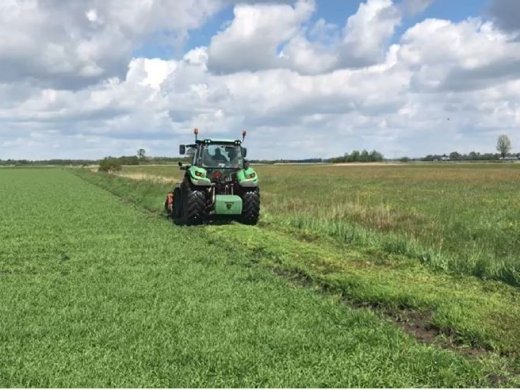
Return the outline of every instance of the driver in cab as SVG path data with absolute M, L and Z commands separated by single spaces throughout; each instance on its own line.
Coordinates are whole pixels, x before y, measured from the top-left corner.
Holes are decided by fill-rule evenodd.
M 213 160 L 217 162 L 221 162 L 225 163 L 228 162 L 228 159 L 222 154 L 220 149 L 218 147 L 215 151 L 214 155 L 212 156 Z

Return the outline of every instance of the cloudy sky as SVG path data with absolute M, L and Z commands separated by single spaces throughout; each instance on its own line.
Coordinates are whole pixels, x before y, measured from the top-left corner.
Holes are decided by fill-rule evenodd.
M 285 158 L 330 157 L 355 149 L 378 149 L 388 158 L 448 152 L 493 151 L 498 134 L 509 134 L 515 150 L 520 152 L 520 1 L 512 0 L 186 0 L 0 0 L 0 158 L 98 158 L 108 155 L 134 154 L 141 146 L 151 155 L 176 156 L 177 144 L 192 141 L 192 128 L 198 127 L 204 137 L 234 138 L 247 128 L 250 158 Z

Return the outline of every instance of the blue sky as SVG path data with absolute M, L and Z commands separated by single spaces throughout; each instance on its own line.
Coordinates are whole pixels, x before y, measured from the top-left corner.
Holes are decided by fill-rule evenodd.
M 430 17 L 444 19 L 448 19 L 457 22 L 468 18 L 469 17 L 477 17 L 483 15 L 485 15 L 489 4 L 489 0 L 473 0 L 469 1 L 451 0 L 437 0 L 432 3 L 424 13 L 423 17 Z

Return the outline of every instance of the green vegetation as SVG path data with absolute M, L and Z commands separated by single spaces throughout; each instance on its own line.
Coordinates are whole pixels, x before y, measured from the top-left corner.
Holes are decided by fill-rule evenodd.
M 338 297 L 295 286 L 288 280 L 272 273 L 263 264 L 264 254 L 247 251 L 260 228 L 236 225 L 193 228 L 174 227 L 164 218 L 135 207 L 65 171 L 51 170 L 1 170 L 0 174 L 3 215 L 0 236 L 0 386 L 53 387 L 88 387 L 273 386 L 478 386 L 502 384 L 506 374 L 498 365 L 504 363 L 498 358 L 473 359 L 419 343 L 368 309 L 349 308 L 338 301 Z M 129 181 L 89 173 L 89 178 L 116 192 L 126 190 Z M 134 186 L 131 196 L 146 203 L 145 187 Z M 243 234 L 239 245 L 231 243 L 226 232 L 229 227 L 231 235 Z M 38 202 L 34 201 L 34 188 L 38 188 Z M 149 184 L 157 191 L 160 184 Z
M 370 152 L 366 150 L 361 151 L 355 150 L 351 153 L 345 153 L 344 156 L 332 158 L 330 161 L 332 163 L 358 162 L 380 162 L 385 159 L 381 153 L 374 150 Z
M 268 206 L 268 219 L 276 225 L 290 227 L 331 237 L 341 242 L 384 253 L 402 255 L 415 259 L 435 269 L 457 274 L 473 275 L 485 279 L 499 280 L 520 287 L 520 211 L 518 194 L 520 190 L 520 165 L 501 166 L 468 166 L 354 167 L 349 169 L 309 168 L 299 183 L 287 183 L 299 167 L 285 169 L 278 175 L 270 174 L 269 168 L 260 172 L 266 192 L 265 200 Z M 276 191 L 283 186 L 287 191 Z
M 103 160 L 85 160 L 63 159 L 37 160 L 28 160 L 24 159 L 20 160 L 15 160 L 11 159 L 5 160 L 0 159 L 0 167 L 33 167 L 68 166 L 88 166 L 100 164 Z M 140 149 L 137 156 L 106 157 L 108 158 L 116 160 L 122 165 L 157 164 L 173 164 L 185 159 L 166 157 L 150 157 L 146 156 L 146 152 L 142 153 L 144 149 Z
M 499 153 L 482 153 L 473 151 L 467 154 L 463 154 L 455 151 L 448 154 L 450 155 L 445 154 L 441 155 L 428 155 L 418 160 L 423 161 L 439 161 L 448 159 L 452 161 L 480 162 L 496 162 L 502 158 L 506 157 L 504 158 L 511 160 L 516 160 L 520 159 L 520 153 L 507 153 L 504 157 Z
M 259 230 L 250 231 L 240 226 L 208 227 L 219 243 L 242 241 L 256 262 L 285 275 L 337 294 L 352 305 L 369 306 L 400 322 L 406 329 L 410 323 L 420 327 L 415 336 L 423 338 L 423 330 L 433 331 L 435 340 L 441 344 L 497 351 L 511 357 L 513 370 L 519 371 L 520 319 L 520 293 L 518 289 L 518 199 L 520 167 L 509 165 L 456 165 L 359 167 L 293 166 L 257 166 L 263 188 L 262 194 L 264 206 Z M 173 168 L 163 167 L 139 168 L 142 180 L 153 174 L 156 183 L 148 181 L 131 182 L 120 178 L 93 176 L 89 178 L 119 194 L 158 212 L 162 193 L 169 187 L 163 178 L 177 174 Z M 122 174 L 136 174 L 137 169 L 133 168 Z
M 116 172 L 121 171 L 122 167 L 122 165 L 118 159 L 107 157 L 100 162 L 98 169 L 99 172 Z
M 433 269 L 456 274 L 472 275 L 484 279 L 497 280 L 520 287 L 520 200 L 520 165 L 514 164 L 447 164 L 425 164 L 421 165 L 379 166 L 372 167 L 356 166 L 341 167 L 333 166 L 257 166 L 262 186 L 263 211 L 262 221 L 274 228 L 289 230 L 331 238 L 338 242 L 373 252 L 379 255 L 402 255 L 420 262 Z M 173 167 L 137 167 L 124 169 L 126 173 L 136 173 L 175 178 L 178 174 Z
M 338 240 L 336 235 L 327 236 L 326 232 L 281 222 L 270 213 L 263 213 L 260 229 L 250 230 L 241 225 L 217 226 L 207 226 L 204 231 L 211 234 L 212 240 L 225 248 L 235 248 L 239 241 L 244 251 L 248 250 L 251 264 L 260 265 L 299 283 L 309 284 L 332 294 L 339 300 L 355 307 L 369 307 L 385 317 L 397 321 L 400 325 L 419 339 L 480 356 L 485 350 L 497 352 L 506 357 L 502 364 L 518 374 L 520 363 L 518 356 L 520 341 L 520 330 L 517 325 L 520 321 L 520 293 L 517 288 L 500 282 L 480 280 L 476 278 L 442 272 L 435 272 L 429 263 L 422 263 L 416 259 L 393 250 L 392 246 L 381 248 L 376 238 L 385 233 L 373 231 L 374 242 Z M 160 213 L 160 197 L 170 185 L 161 181 L 130 181 L 123 178 L 112 176 L 86 175 L 87 179 L 135 203 L 142 205 L 152 212 Z M 325 167 L 289 167 L 283 166 L 272 177 L 260 176 L 265 188 L 272 189 L 271 179 L 281 180 L 280 175 L 286 168 L 311 172 L 315 169 L 329 169 Z M 154 180 L 169 170 L 165 167 L 153 168 Z M 264 204 L 271 210 L 273 203 L 272 198 Z M 264 200 L 274 195 L 263 190 Z M 256 167 L 261 172 L 272 167 Z
M 422 258 L 399 241 L 408 238 L 419 252 L 432 250 L 436 242 L 423 231 L 434 232 L 441 218 L 458 208 L 455 218 L 465 218 L 471 226 L 479 221 L 466 198 L 452 204 L 470 185 L 482 199 L 479 208 L 491 222 L 501 220 L 501 202 L 490 205 L 485 196 L 511 201 L 517 167 L 479 167 L 479 171 L 461 167 L 335 167 L 259 166 L 265 207 L 259 227 L 230 224 L 185 228 L 174 226 L 161 215 L 164 195 L 179 174 L 176 167 L 128 167 L 121 172 L 135 180 L 84 171 L 72 171 L 7 169 L 0 171 L 3 222 L 0 234 L 0 386 L 149 386 L 153 387 L 200 386 L 518 386 L 520 382 L 520 329 L 520 291 L 500 279 L 496 281 L 466 276 L 475 270 L 458 268 L 450 263 L 444 268 Z M 434 197 L 419 198 L 433 189 L 444 196 L 438 202 L 451 209 L 432 217 L 443 207 L 425 204 Z M 462 251 L 439 248 L 438 256 L 456 263 Z M 300 187 L 290 180 L 296 173 L 305 179 Z M 490 237 L 479 245 L 492 249 Z M 38 202 L 34 202 L 33 188 L 38 188 Z

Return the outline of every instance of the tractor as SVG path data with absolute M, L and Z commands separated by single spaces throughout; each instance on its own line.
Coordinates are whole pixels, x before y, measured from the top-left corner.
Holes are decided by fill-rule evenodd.
M 165 211 L 173 220 L 176 224 L 189 225 L 197 225 L 221 217 L 235 219 L 245 224 L 254 225 L 258 223 L 260 210 L 260 197 L 257 173 L 250 166 L 246 159 L 247 149 L 242 146 L 247 132 L 242 132 L 242 140 L 226 140 L 198 139 L 198 130 L 194 129 L 195 143 L 187 145 L 180 145 L 178 154 L 192 156 L 192 164 L 184 164 L 179 161 L 179 168 L 185 172 L 182 182 L 176 184 L 172 191 L 168 193 L 165 202 Z

